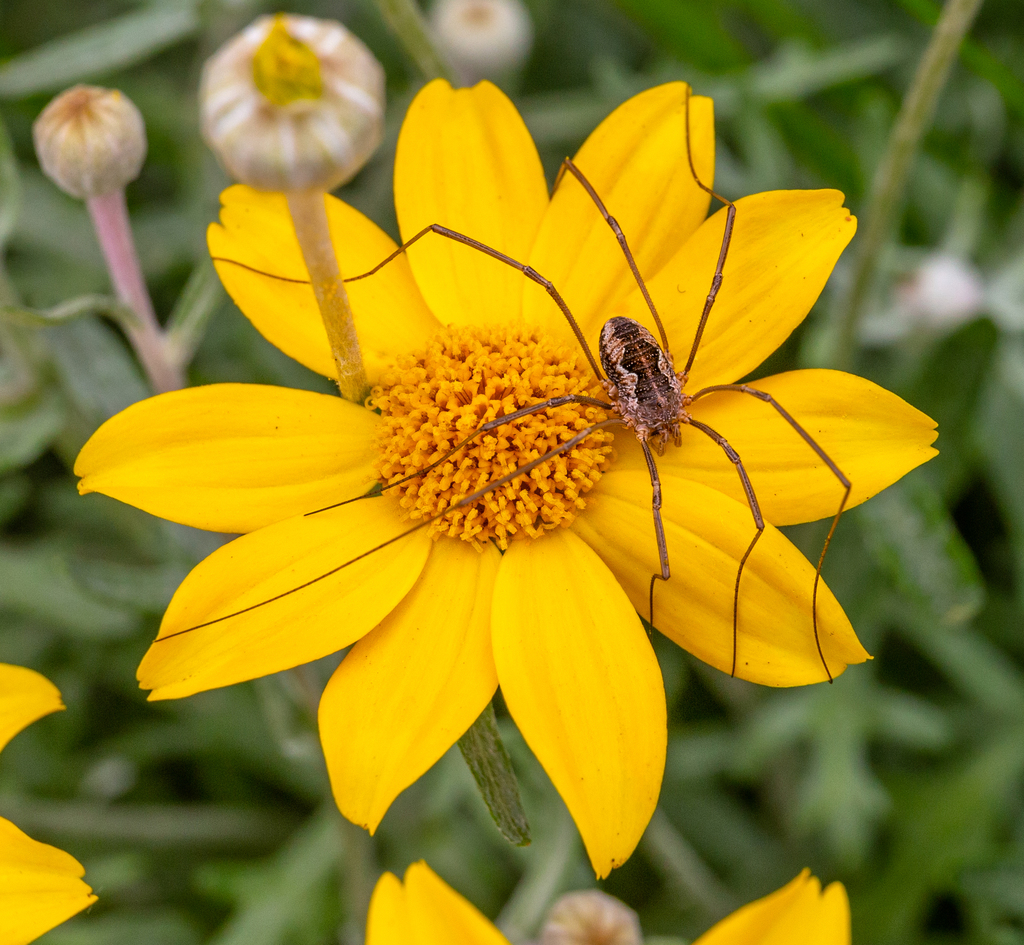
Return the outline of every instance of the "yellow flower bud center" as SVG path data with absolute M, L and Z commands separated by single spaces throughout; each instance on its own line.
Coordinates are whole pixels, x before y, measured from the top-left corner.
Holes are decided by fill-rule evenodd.
M 383 376 L 371 397 L 371 405 L 381 410 L 379 475 L 382 482 L 393 483 L 434 463 L 485 422 L 554 397 L 576 393 L 601 399 L 605 396 L 578 351 L 523 328 L 452 328 L 435 335 L 423 354 L 407 356 Z M 612 434 L 604 429 L 466 507 L 443 517 L 431 526 L 432 532 L 481 544 L 492 539 L 504 550 L 513 539 L 538 538 L 548 529 L 568 526 L 586 505 L 585 497 L 611 461 Z M 392 490 L 413 519 L 429 518 L 572 438 L 575 434 L 609 417 L 601 408 L 574 404 L 542 410 L 483 434 L 435 468 Z
M 289 34 L 282 15 L 278 14 L 268 35 L 255 54 L 253 61 L 253 75 L 256 88 L 270 101 L 280 107 L 301 99 L 319 99 L 322 93 L 322 84 L 319 60 L 311 48 Z

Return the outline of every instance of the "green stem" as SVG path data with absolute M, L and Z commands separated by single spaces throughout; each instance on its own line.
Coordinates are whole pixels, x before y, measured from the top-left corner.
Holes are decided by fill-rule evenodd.
M 931 123 L 939 95 L 945 84 L 961 43 L 978 13 L 982 0 L 947 0 L 897 117 L 884 154 L 875 174 L 848 288 L 839 302 L 837 320 L 838 326 L 834 360 L 837 367 L 846 368 L 853 363 L 858 328 L 873 281 L 879 255 L 891 232 L 905 192 L 908 176 L 921 140 Z
M 457 84 L 453 70 L 434 43 L 425 20 L 416 0 L 376 0 L 379 10 L 410 56 L 428 81 L 437 78 L 447 79 L 451 84 Z
M 321 189 L 291 191 L 287 196 L 288 205 L 295 231 L 321 313 L 337 369 L 337 381 L 341 396 L 360 405 L 368 392 L 368 383 L 362 358 L 352 310 L 331 239 L 325 205 L 325 194 Z

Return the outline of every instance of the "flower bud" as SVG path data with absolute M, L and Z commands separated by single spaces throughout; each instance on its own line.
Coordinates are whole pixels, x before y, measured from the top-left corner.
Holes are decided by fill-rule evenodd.
M 590 890 L 566 894 L 557 901 L 549 912 L 541 933 L 539 945 L 642 945 L 642 935 L 638 919 L 635 913 L 620 901 L 597 890 Z
M 383 69 L 363 43 L 338 23 L 299 15 L 262 16 L 219 49 L 205 64 L 199 93 L 203 136 L 230 174 L 238 180 L 261 190 L 286 191 L 311 188 L 329 190 L 355 176 L 378 146 L 382 137 L 385 93 Z
M 33 125 L 35 149 L 42 169 L 61 189 L 81 200 L 120 190 L 138 176 L 146 155 L 147 145 L 144 121 L 137 107 L 120 91 L 85 85 L 78 85 L 61 93 L 46 106 Z
M 529 54 L 533 40 L 533 27 L 527 10 L 520 0 L 437 0 L 430 12 L 431 26 L 439 46 L 467 84 L 471 84 L 481 79 L 500 77 L 519 67 Z

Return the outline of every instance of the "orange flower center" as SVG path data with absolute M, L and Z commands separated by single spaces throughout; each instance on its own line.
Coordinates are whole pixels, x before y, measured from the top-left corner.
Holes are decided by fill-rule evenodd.
M 603 399 L 605 395 L 574 348 L 553 342 L 523 328 L 450 328 L 436 335 L 423 354 L 407 356 L 382 377 L 369 402 L 382 412 L 377 469 L 382 483 L 393 483 L 433 464 L 484 423 L 536 403 L 573 393 Z M 548 529 L 568 526 L 586 505 L 585 496 L 611 462 L 612 434 L 605 429 L 488 493 L 473 503 L 444 516 L 431 526 L 432 532 L 479 543 L 493 539 L 502 550 L 514 539 L 539 537 Z M 430 518 L 571 439 L 575 434 L 607 418 L 607 412 L 591 406 L 572 404 L 543 410 L 484 433 L 431 470 L 392 490 L 413 518 Z

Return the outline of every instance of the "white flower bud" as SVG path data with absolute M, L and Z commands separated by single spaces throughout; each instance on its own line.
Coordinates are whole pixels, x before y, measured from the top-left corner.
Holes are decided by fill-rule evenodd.
M 934 328 L 947 328 L 963 323 L 980 314 L 984 305 L 984 287 L 980 273 L 967 260 L 942 252 L 929 255 L 914 272 L 898 289 L 898 302 L 900 307 L 912 321 Z
M 521 0 L 437 0 L 430 12 L 430 22 L 438 44 L 467 85 L 482 79 L 501 77 L 522 65 L 529 53 L 533 43 L 533 26 L 528 12 Z
M 554 905 L 548 915 L 541 933 L 539 945 L 642 945 L 642 935 L 638 919 L 635 913 L 620 901 L 597 890 L 590 890 L 565 894 Z
M 261 190 L 286 191 L 307 188 L 330 190 L 354 176 L 377 148 L 382 137 L 385 95 L 384 70 L 363 43 L 337 22 L 296 15 L 262 16 L 220 48 L 205 64 L 199 93 L 203 136 L 232 177 Z
M 147 145 L 144 121 L 137 107 L 121 91 L 77 84 L 54 98 L 37 118 L 33 126 L 35 148 L 42 169 L 61 189 L 81 200 L 120 190 L 138 176 L 146 155 Z

